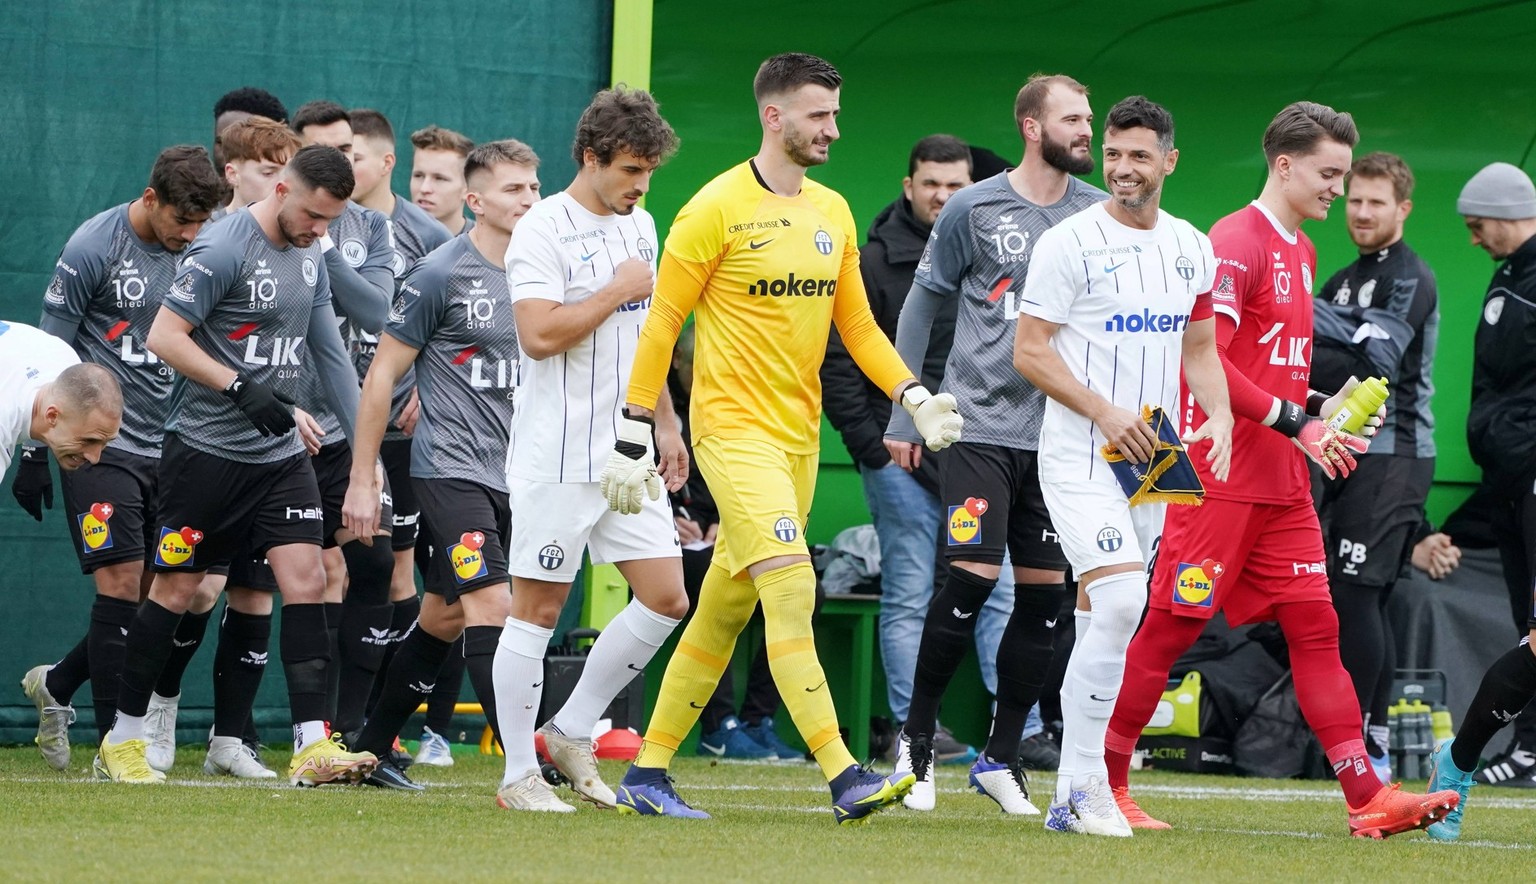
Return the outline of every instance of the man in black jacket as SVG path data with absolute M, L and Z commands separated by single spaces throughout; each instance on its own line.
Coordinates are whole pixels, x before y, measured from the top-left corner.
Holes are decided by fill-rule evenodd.
M 892 406 L 889 397 L 862 376 L 834 328 L 821 374 L 825 412 L 857 465 L 880 542 L 882 591 L 880 641 L 890 707 L 899 727 L 906 717 L 919 643 L 933 588 L 940 514 L 937 459 L 929 454 L 911 474 L 894 464 L 882 441 Z M 972 182 L 973 152 L 963 141 L 948 135 L 931 135 L 917 142 L 910 155 L 902 196 L 877 214 L 861 253 L 861 271 L 876 322 L 893 341 L 899 316 L 935 220 L 951 195 Z M 932 340 L 920 372 L 924 384 L 936 385 L 941 381 L 953 338 L 954 304 L 935 320 Z M 1011 607 L 1011 594 L 999 593 L 981 616 L 997 627 L 989 630 L 986 623 L 978 623 L 978 645 L 991 636 L 993 653 L 980 653 L 981 659 L 995 660 L 995 646 Z M 971 763 L 975 751 L 942 730 L 934 742 L 938 760 Z

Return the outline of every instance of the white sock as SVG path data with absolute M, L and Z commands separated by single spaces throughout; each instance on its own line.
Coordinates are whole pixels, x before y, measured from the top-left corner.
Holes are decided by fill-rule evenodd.
M 295 752 L 318 741 L 325 740 L 327 736 L 324 722 L 319 720 L 299 722 L 294 726 L 295 736 Z
M 130 716 L 119 711 L 107 736 L 107 741 L 113 744 L 120 744 L 127 740 L 143 738 L 145 727 L 145 716 Z
M 1078 767 L 1077 755 L 1070 737 L 1081 728 L 1074 722 L 1077 714 L 1076 699 L 1073 692 L 1075 664 L 1077 657 L 1076 649 L 1083 641 L 1091 624 L 1093 612 L 1074 608 L 1075 630 L 1074 644 L 1064 676 L 1060 692 L 1063 727 L 1058 768 L 1053 801 L 1059 804 L 1066 803 L 1070 796 L 1070 783 Z
M 531 769 L 538 769 L 533 737 L 544 679 L 544 655 L 554 630 L 514 619 L 508 616 L 493 661 L 493 676 L 499 728 L 505 754 L 505 772 L 502 785 L 506 785 L 523 776 Z
M 597 721 L 619 692 L 639 674 L 680 621 L 660 615 L 633 599 L 605 628 L 590 650 L 578 682 L 567 701 L 551 720 L 565 736 L 589 739 Z
M 1108 779 L 1103 753 L 1105 736 L 1123 680 L 1127 648 L 1137 629 L 1147 596 L 1145 572 L 1137 571 L 1104 577 L 1085 587 L 1094 613 L 1092 624 L 1083 638 L 1074 648 L 1068 679 L 1073 681 L 1072 693 L 1077 711 L 1074 731 L 1064 735 L 1064 742 L 1070 739 L 1076 754 L 1075 777 L 1095 775 Z

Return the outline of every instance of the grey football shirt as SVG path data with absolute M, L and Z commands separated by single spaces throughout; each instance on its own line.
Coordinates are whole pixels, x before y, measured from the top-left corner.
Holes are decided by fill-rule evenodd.
M 480 254 L 466 235 L 458 236 L 417 263 L 406 276 L 385 332 L 420 352 L 414 363 L 420 403 L 420 418 L 412 441 L 411 476 L 421 478 L 460 478 L 506 493 L 505 462 L 510 434 L 519 350 L 505 272 Z
M 192 340 L 216 361 L 297 400 L 301 394 L 305 375 L 316 375 L 306 342 L 315 308 L 330 302 L 329 282 L 319 243 L 304 249 L 274 246 L 248 211 L 241 210 L 206 230 L 190 245 L 162 305 L 193 325 Z M 166 429 L 177 433 L 188 446 L 223 458 L 248 463 L 270 463 L 304 451 L 296 431 L 277 437 L 262 435 L 224 393 L 178 376 L 172 392 Z
M 444 225 L 423 209 L 397 194 L 395 198 L 395 207 L 389 218 L 396 254 L 393 266 L 393 271 L 397 279 L 404 277 L 414 263 L 452 239 L 452 235 Z
M 348 200 L 342 215 L 329 225 L 329 235 L 336 247 L 326 255 L 334 300 L 333 307 L 342 319 L 342 335 L 348 342 L 359 377 L 365 374 L 367 365 L 359 363 L 356 357 L 358 340 L 366 336 L 376 342 L 376 337 L 365 328 L 386 313 L 394 292 L 393 279 L 396 256 L 388 220 L 383 214 Z M 313 415 L 326 434 L 322 439 L 323 446 L 344 441 L 339 419 L 328 408 L 319 376 L 310 376 L 298 404 Z
M 111 372 L 123 392 L 124 406 L 120 435 L 107 445 L 142 456 L 159 457 L 168 401 L 175 373 L 144 346 L 149 330 L 176 272 L 181 257 L 154 243 L 145 243 L 134 232 L 129 222 L 127 203 L 93 216 L 73 233 L 61 253 L 43 299 L 43 324 L 47 330 L 74 329 L 69 341 L 83 361 L 97 363 Z
M 936 222 L 916 271 L 915 282 L 945 297 L 959 298 L 954 338 L 941 389 L 954 395 L 965 421 L 964 441 L 1037 451 L 1046 396 L 1020 375 L 1012 363 L 1020 296 L 1038 235 L 1061 221 L 1108 197 L 1104 191 L 1071 177 L 1064 196 L 1052 205 L 1042 207 L 1025 199 L 1010 185 L 1005 172 L 963 188 L 948 201 Z

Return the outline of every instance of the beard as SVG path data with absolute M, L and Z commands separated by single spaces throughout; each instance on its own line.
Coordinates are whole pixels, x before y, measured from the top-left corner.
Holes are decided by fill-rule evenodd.
M 1042 131 L 1041 143 L 1042 159 L 1050 166 L 1071 175 L 1085 175 L 1093 172 L 1096 164 L 1090 153 L 1079 158 L 1073 156 L 1071 152 L 1072 144 L 1068 142 L 1060 142 L 1053 140 L 1049 134 Z M 1088 146 L 1090 142 L 1086 139 L 1082 139 L 1077 143 L 1082 146 Z
M 317 238 L 313 235 L 298 229 L 297 226 L 291 226 L 285 215 L 280 211 L 277 217 L 278 225 L 285 239 L 292 245 L 299 248 L 306 248 L 314 243 Z
M 1120 196 L 1115 197 L 1116 202 L 1124 208 L 1134 213 L 1142 210 L 1160 194 L 1161 186 L 1160 182 L 1156 185 L 1144 184 L 1142 188 L 1136 195 L 1128 197 Z
M 795 164 L 804 168 L 825 164 L 827 158 L 823 156 L 817 156 L 812 153 L 813 141 L 804 137 L 798 130 L 786 127 L 784 138 L 784 148 L 787 155 Z
M 1350 234 L 1357 248 L 1363 253 L 1379 252 L 1393 241 L 1394 232 L 1380 224 L 1365 231 L 1360 231 L 1351 227 Z

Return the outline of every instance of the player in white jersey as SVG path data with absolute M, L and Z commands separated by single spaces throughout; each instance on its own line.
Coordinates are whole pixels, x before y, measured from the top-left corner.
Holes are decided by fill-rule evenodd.
M 0 475 L 7 470 L 17 445 L 33 440 L 47 444 L 62 469 L 70 470 L 98 462 L 107 443 L 117 436 L 122 414 L 122 395 L 114 378 L 98 365 L 82 363 L 70 344 L 29 325 L 0 321 Z
M 1103 447 L 1114 446 L 1132 463 L 1150 462 L 1159 440 L 1141 414 L 1147 406 L 1177 416 L 1181 361 L 1194 395 L 1210 419 L 1184 437 L 1187 444 L 1208 442 L 1214 476 L 1224 480 L 1230 459 L 1232 419 L 1215 341 L 1210 296 L 1216 265 L 1209 240 L 1190 224 L 1159 210 L 1161 186 L 1178 161 L 1172 118 L 1164 108 L 1138 95 L 1112 107 L 1105 124 L 1104 179 L 1111 197 L 1061 222 L 1039 238 L 1022 295 L 1014 362 L 1020 372 L 1049 396 L 1042 425 L 1039 470 L 1043 495 L 1080 588 L 1079 607 L 1093 612 L 1085 632 L 1079 636 L 1064 678 L 1062 760 L 1047 829 L 1129 837 L 1131 830 L 1111 796 L 1103 757 L 1105 732 L 1123 676 L 1126 649 L 1137 627 L 1147 596 L 1147 571 L 1161 536 L 1165 503 L 1149 502 L 1132 507 L 1104 458 Z
M 616 563 L 636 598 L 607 625 L 590 651 L 580 679 L 564 706 L 540 730 L 547 754 L 580 797 L 607 809 L 615 806 L 615 794 L 599 777 L 591 742 L 594 725 L 612 700 L 645 666 L 687 611 L 680 547 L 669 504 L 654 477 L 639 516 L 612 512 L 598 482 L 615 443 L 650 452 L 650 432 L 632 437 L 618 429 L 636 346 L 649 312 L 658 242 L 653 218 L 637 205 L 655 169 L 676 150 L 677 138 L 648 92 L 620 89 L 599 91 L 578 122 L 573 152 L 580 169 L 569 188 L 533 206 L 514 231 L 506 262 L 522 357 L 507 469 L 512 518 L 509 570 L 514 582 L 512 606 L 495 659 L 495 684 L 507 768 L 497 802 L 507 809 L 569 811 L 539 775 L 534 739 L 544 655 L 585 547 L 595 563 Z M 687 458 L 669 395 L 660 396 L 655 427 L 665 481 L 673 491 L 687 479 Z

